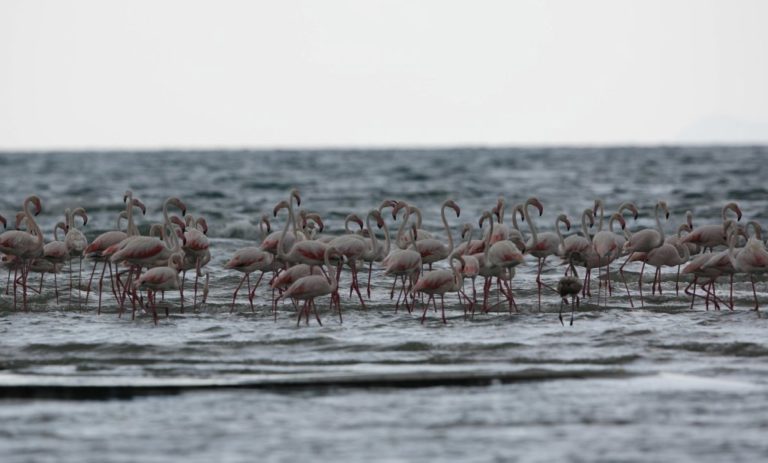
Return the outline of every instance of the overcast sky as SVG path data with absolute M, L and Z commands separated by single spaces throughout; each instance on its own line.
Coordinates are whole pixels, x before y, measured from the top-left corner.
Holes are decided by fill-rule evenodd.
M 768 142 L 768 0 L 559 1 L 335 0 L 216 1 L 166 0 L 0 1 L 0 149 L 70 148 L 207 147 L 580 144 L 733 143 Z

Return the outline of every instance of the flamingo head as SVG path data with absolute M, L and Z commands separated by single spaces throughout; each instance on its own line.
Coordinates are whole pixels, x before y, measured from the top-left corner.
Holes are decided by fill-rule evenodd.
M 28 198 L 31 203 L 35 206 L 35 210 L 34 214 L 35 216 L 39 215 L 42 210 L 41 201 L 39 197 L 35 195 L 33 195 Z
M 201 231 L 203 234 L 207 235 L 208 229 L 207 221 L 202 217 L 200 217 L 196 220 L 195 224 L 197 229 Z
M 283 200 L 279 202 L 278 202 L 274 208 L 273 209 L 273 217 L 277 217 L 278 212 L 282 209 L 287 208 L 289 208 L 289 205 L 287 201 Z
M 268 234 L 271 233 L 271 225 L 269 220 L 269 216 L 267 214 L 263 214 L 260 219 L 260 222 L 265 224 L 266 226 L 267 232 Z
M 397 206 L 398 202 L 394 200 L 386 199 L 388 200 L 385 200 L 379 205 L 378 210 L 380 213 L 384 210 L 382 209 L 389 208 L 387 207 L 393 208 Z
M 539 215 L 540 217 L 543 213 L 543 205 L 537 197 L 532 197 L 527 200 L 526 205 L 531 205 L 535 207 L 539 210 Z
M 77 207 L 72 213 L 72 217 L 77 216 L 83 219 L 83 226 L 87 225 L 88 219 L 86 212 L 83 207 Z
M 657 207 L 661 208 L 664 212 L 665 214 L 665 219 L 668 220 L 670 215 L 668 207 L 666 202 L 662 200 L 660 200 L 657 205 Z
M 557 219 L 559 222 L 563 222 L 566 226 L 566 230 L 570 230 L 571 226 L 571 223 L 567 216 L 564 214 L 560 214 Z
M 737 221 L 740 221 L 742 217 L 742 212 L 737 203 L 733 202 L 729 202 L 724 208 L 724 212 L 729 209 L 736 213 L 737 217 Z
M 492 221 L 493 217 L 492 213 L 489 211 L 484 211 L 480 219 L 479 220 L 479 227 L 482 228 L 484 223 L 486 219 L 490 221 Z
M 300 194 L 298 189 L 294 188 L 290 191 L 290 197 L 291 199 L 295 199 L 296 201 L 297 206 L 300 206 L 301 202 L 301 199 Z
M 182 212 L 182 216 L 186 216 L 186 207 L 184 203 L 177 197 L 169 197 L 165 202 L 166 204 L 175 206 L 176 207 Z
M 464 225 L 463 223 L 461 234 L 461 239 L 465 239 L 467 234 L 467 233 L 471 233 L 472 227 L 473 226 L 469 223 L 465 223 Z
M 124 194 L 123 202 L 126 203 L 130 197 L 131 199 L 132 197 L 132 191 L 130 190 L 126 190 L 126 191 Z
M 385 222 L 383 218 L 383 217 L 379 211 L 374 211 L 373 215 L 376 220 L 377 224 L 377 227 L 380 229 L 385 227 Z
M 692 211 L 688 210 L 687 212 L 686 210 L 686 223 L 690 229 L 691 231 L 694 227 L 693 226 L 693 215 Z
M 186 225 L 185 221 L 184 221 L 177 216 L 171 216 L 170 221 L 174 224 L 178 226 L 178 230 L 179 230 L 183 233 L 186 229 Z
M 406 202 L 402 201 L 398 201 L 394 207 L 393 208 L 392 214 L 393 220 L 396 220 L 398 214 L 401 209 L 406 209 L 407 211 L 408 205 Z
M 459 217 L 460 215 L 460 209 L 458 205 L 452 200 L 448 200 L 444 202 L 443 207 L 449 207 L 453 209 L 456 213 L 456 216 Z
M 363 230 L 364 228 L 364 224 L 362 220 L 360 217 L 353 213 L 351 213 L 346 217 L 345 222 L 345 227 L 349 222 L 353 222 L 359 225 L 360 229 Z
M 162 234 L 161 230 L 163 226 L 163 224 L 159 224 L 155 223 L 157 224 L 152 224 L 149 229 L 149 233 L 148 233 L 150 237 L 157 237 L 162 239 Z
M 14 228 L 17 230 L 21 229 L 22 224 L 26 218 L 26 214 L 22 211 L 21 212 L 17 212 L 15 218 L 15 223 Z
M 145 215 L 146 213 L 146 207 L 143 202 L 142 202 L 138 199 L 134 199 L 136 198 L 132 199 L 132 203 L 133 207 L 139 207 L 141 210 L 142 211 L 142 215 Z
M 626 221 L 624 220 L 622 215 L 618 213 L 614 213 L 611 217 L 611 219 L 617 221 L 620 225 L 622 230 L 624 230 L 626 226 Z
M 599 213 L 597 212 L 604 209 L 603 203 L 601 199 L 595 199 L 594 203 L 593 212 L 595 216 Z
M 313 221 L 317 226 L 320 233 L 322 233 L 324 229 L 324 224 L 320 215 L 316 213 L 310 213 L 306 214 L 306 219 L 309 220 Z
M 593 209 L 585 209 L 584 212 L 588 220 L 588 224 L 590 228 L 594 226 L 595 220 L 595 216 L 592 210 Z
M 181 269 L 183 266 L 183 254 L 179 253 L 174 253 L 176 254 L 171 255 L 168 261 L 168 266 L 177 270 Z

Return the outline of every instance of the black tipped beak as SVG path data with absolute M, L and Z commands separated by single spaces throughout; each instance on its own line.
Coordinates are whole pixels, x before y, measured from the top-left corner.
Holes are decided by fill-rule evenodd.
M 186 209 L 182 209 L 182 216 L 185 216 L 186 214 Z

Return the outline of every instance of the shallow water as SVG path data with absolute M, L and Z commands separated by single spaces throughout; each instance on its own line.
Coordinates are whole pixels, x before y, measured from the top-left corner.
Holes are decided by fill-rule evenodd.
M 764 433 L 768 423 L 768 321 L 753 311 L 749 282 L 736 277 L 736 311 L 706 311 L 701 299 L 691 311 L 689 298 L 674 295 L 674 269 L 664 270 L 664 296 L 648 297 L 645 307 L 632 310 L 618 279 L 605 309 L 594 298 L 583 301 L 572 326 L 558 322 L 559 300 L 545 292 L 543 312 L 536 311 L 535 260 L 519 268 L 512 284 L 520 311 L 510 315 L 502 303 L 493 313 L 467 318 L 454 295 L 447 298 L 447 325 L 431 309 L 423 326 L 417 313 L 395 312 L 388 293 L 390 281 L 375 269 L 373 297 L 364 311 L 354 299 L 343 298 L 344 324 L 320 301 L 322 328 L 313 319 L 297 328 L 293 307 L 284 304 L 273 322 L 267 291 L 260 289 L 253 314 L 243 297 L 230 315 L 231 292 L 240 276 L 224 271 L 223 264 L 235 250 L 259 238 L 254 223 L 295 185 L 302 190 L 302 206 L 322 213 L 330 232 L 338 232 L 348 210 L 363 214 L 388 197 L 412 201 L 424 209 L 425 228 L 439 232 L 439 203 L 452 196 L 463 210 L 451 223 L 473 222 L 503 194 L 511 205 L 535 193 L 546 206 L 538 227 L 549 230 L 558 212 L 566 212 L 577 225 L 580 212 L 601 196 L 612 209 L 625 200 L 634 200 L 642 210 L 634 229 L 653 225 L 652 207 L 657 199 L 667 199 L 673 213 L 666 231 L 673 232 L 689 208 L 696 224 L 716 222 L 724 202 L 737 199 L 747 218 L 765 220 L 764 148 L 664 148 L 652 149 L 589 149 L 214 153 L 64 153 L 0 155 L 5 178 L 0 212 L 11 217 L 26 193 L 35 192 L 43 199 L 42 227 L 49 231 L 65 207 L 85 206 L 91 219 L 84 230 L 90 239 L 113 226 L 125 190 L 131 188 L 150 208 L 141 225 L 160 220 L 160 203 L 171 193 L 184 199 L 190 213 L 208 217 L 213 255 L 208 303 L 192 311 L 188 282 L 186 312 L 178 313 L 178 296 L 167 295 L 172 314 L 155 326 L 147 314 L 117 316 L 115 302 L 107 295 L 104 314 L 96 315 L 92 295 L 87 308 L 69 306 L 67 290 L 58 305 L 48 282 L 42 295 L 32 295 L 30 312 L 15 311 L 10 296 L 0 298 L 0 387 L 15 398 L 0 401 L 0 454 L 4 461 L 161 461 L 171 455 L 186 461 L 404 460 L 531 461 L 693 461 L 754 460 L 768 456 Z M 106 392 L 125 386 L 131 400 L 34 400 L 21 394 L 44 396 L 45 387 L 53 387 L 52 396 L 83 398 L 72 391 L 84 385 Z M 553 285 L 562 271 L 553 259 L 545 269 L 545 280 Z M 638 265 L 629 265 L 635 303 Z M 764 303 L 766 285 L 757 284 Z

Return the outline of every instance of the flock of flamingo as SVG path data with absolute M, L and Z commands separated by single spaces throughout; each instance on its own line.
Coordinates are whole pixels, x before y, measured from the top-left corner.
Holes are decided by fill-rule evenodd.
M 455 243 L 446 212 L 450 209 L 458 221 L 461 208 L 452 200 L 443 201 L 440 214 L 445 231 L 446 241 L 423 229 L 421 209 L 404 201 L 386 200 L 363 216 L 348 214 L 342 235 L 326 235 L 321 215 L 301 208 L 301 195 L 295 189 L 271 211 L 274 218 L 285 216 L 282 230 L 273 231 L 269 215 L 260 217 L 261 244 L 238 249 L 223 267 L 243 274 L 232 296 L 231 311 L 235 308 L 238 293 L 245 284 L 251 311 L 261 279 L 268 274 L 274 318 L 283 301 L 290 301 L 297 315 L 297 323 L 309 323 L 310 312 L 321 323 L 315 299 L 330 295 L 330 308 L 343 322 L 339 284 L 343 268 L 350 269 L 349 298 L 356 294 L 363 309 L 371 295 L 371 277 L 374 263 L 393 279 L 389 296 L 398 311 L 401 305 L 410 313 L 420 304 L 422 324 L 430 307 L 437 311 L 436 296 L 440 298 L 442 319 L 445 323 L 445 294 L 456 293 L 466 316 L 474 316 L 476 309 L 487 312 L 500 305 L 508 305 L 510 313 L 517 310 L 512 288 L 516 268 L 530 255 L 537 261 L 537 303 L 540 311 L 543 289 L 554 291 L 561 300 L 559 318 L 562 324 L 563 304 L 571 305 L 571 321 L 580 297 L 591 297 L 592 271 L 598 270 L 597 306 L 612 296 L 614 279 L 623 283 L 630 306 L 635 307 L 624 269 L 629 262 L 642 262 L 637 288 L 643 306 L 643 275 L 646 264 L 656 268 L 651 292 L 662 291 L 661 267 L 678 267 L 674 290 L 679 293 L 679 276 L 686 273 L 693 276 L 684 291 L 691 296 L 691 309 L 698 294 L 707 306 L 734 308 L 733 281 L 735 273 L 747 274 L 752 284 L 755 311 L 759 306 L 754 276 L 768 271 L 768 256 L 757 221 L 741 225 L 742 212 L 735 202 L 724 205 L 721 222 L 694 227 L 691 211 L 672 237 L 666 234 L 662 220 L 668 221 L 670 214 L 666 202 L 660 200 L 653 209 L 656 226 L 631 233 L 624 215 L 628 213 L 636 220 L 640 211 L 632 202 L 624 203 L 607 216 L 601 199 L 582 212 L 580 232 L 565 237 L 562 229 L 570 230 L 571 222 L 565 214 L 557 215 L 551 232 L 540 232 L 534 220 L 545 212 L 542 203 L 534 196 L 512 208 L 511 226 L 505 222 L 506 203 L 502 197 L 477 222 L 478 239 L 473 239 L 476 229 L 472 221 L 460 225 L 461 243 Z M 40 197 L 28 196 L 15 217 L 15 229 L 0 234 L 0 251 L 8 268 L 7 296 L 12 290 L 14 309 L 21 298 L 23 310 L 29 310 L 28 292 L 42 293 L 45 273 L 53 274 L 56 302 L 60 296 L 56 276 L 68 264 L 70 305 L 73 285 L 77 287 L 78 303 L 82 303 L 80 278 L 83 258 L 94 262 L 84 291 L 86 306 L 98 272 L 98 313 L 101 309 L 106 279 L 121 316 L 129 303 L 134 317 L 137 309 L 150 312 L 157 324 L 157 292 L 179 290 L 181 312 L 184 308 L 184 283 L 187 271 L 194 271 L 193 306 L 197 306 L 199 277 L 205 277 L 201 303 L 207 300 L 209 274 L 202 272 L 211 258 L 206 219 L 188 214 L 180 198 L 170 197 L 163 204 L 163 221 L 150 226 L 148 235 L 142 237 L 134 220 L 134 212 L 146 213 L 145 205 L 128 190 L 114 230 L 101 234 L 90 242 L 78 227 L 78 218 L 85 227 L 88 217 L 83 207 L 65 211 L 65 220 L 56 224 L 53 231 L 54 241 L 46 243 L 35 218 L 42 210 Z M 553 287 L 542 278 L 542 268 L 550 255 L 559 259 L 566 269 Z M 720 277 L 730 278 L 730 299 L 718 297 L 715 284 Z M 391 237 L 386 216 L 399 223 L 396 234 Z M 39 286 L 30 283 L 29 272 L 40 274 Z M 447 261 L 447 268 L 433 269 L 433 263 Z M 617 264 L 619 276 L 611 277 L 611 265 Z M 78 262 L 77 284 L 74 280 L 73 260 Z M 251 273 L 259 272 L 259 279 L 251 285 Z M 527 225 L 529 236 L 526 240 L 520 221 Z M 482 290 L 476 287 L 477 277 L 483 277 Z M 577 275 L 577 267 L 584 270 L 583 280 Z M 490 301 L 495 283 L 496 303 Z M 58 239 L 58 230 L 64 233 L 63 241 Z

